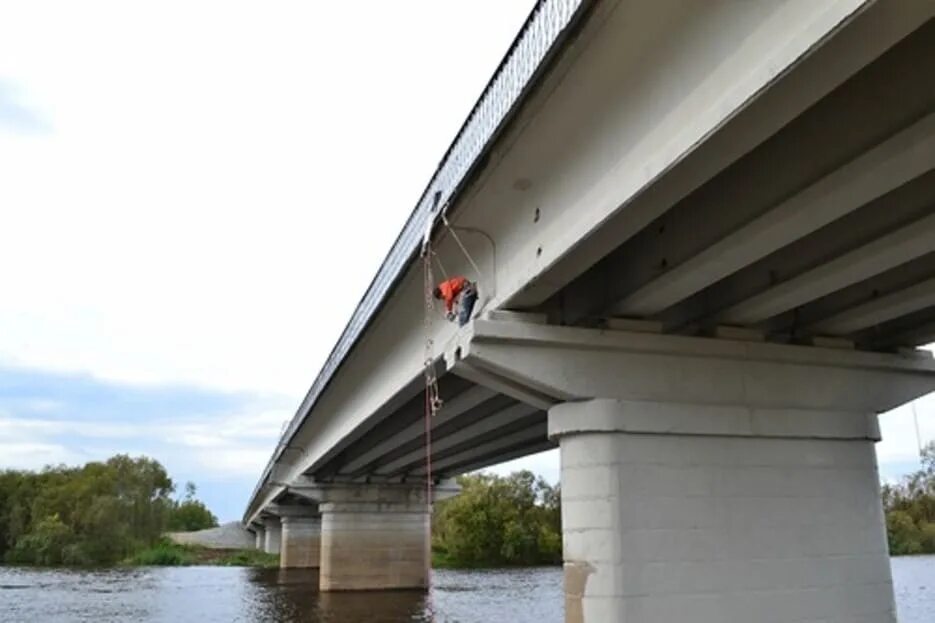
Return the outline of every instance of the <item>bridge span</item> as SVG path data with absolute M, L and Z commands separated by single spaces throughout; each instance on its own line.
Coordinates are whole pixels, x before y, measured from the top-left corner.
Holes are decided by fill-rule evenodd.
M 423 361 L 428 338 L 444 406 L 431 422 L 435 495 L 453 495 L 451 476 L 556 446 L 560 448 L 567 622 L 896 621 L 874 447 L 878 414 L 935 390 L 935 361 L 920 346 L 935 340 L 935 7 L 931 0 L 709 0 L 541 0 L 445 157 L 261 475 L 243 519 L 266 549 L 281 552 L 282 566 L 320 566 L 320 590 L 423 588 L 427 585 L 429 516 L 424 453 Z M 481 294 L 474 320 L 460 331 L 439 316 L 426 331 L 420 244 L 426 228 L 447 271 L 477 277 Z M 458 246 L 459 239 L 477 263 L 476 270 Z

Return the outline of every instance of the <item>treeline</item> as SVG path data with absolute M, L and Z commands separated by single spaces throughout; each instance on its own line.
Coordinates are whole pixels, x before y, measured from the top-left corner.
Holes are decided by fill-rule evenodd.
M 151 458 L 117 455 L 104 462 L 92 462 L 80 467 L 48 467 L 38 472 L 8 470 L 0 472 L 0 562 L 47 565 L 87 565 L 116 563 L 157 542 L 166 530 L 193 530 L 217 526 L 217 519 L 195 496 L 195 486 L 188 482 L 183 499 L 173 499 L 175 485 L 161 464 Z
M 897 485 L 884 485 L 882 489 L 884 508 L 886 515 L 887 533 L 890 552 L 893 555 L 935 553 L 935 442 L 931 442 L 922 452 L 922 469 L 907 476 Z
M 433 516 L 432 548 L 435 564 L 442 566 L 469 567 L 560 564 L 562 560 L 562 545 L 560 491 L 528 471 L 520 471 L 505 478 L 487 474 L 463 476 L 458 479 L 463 491 L 457 496 L 438 503 Z

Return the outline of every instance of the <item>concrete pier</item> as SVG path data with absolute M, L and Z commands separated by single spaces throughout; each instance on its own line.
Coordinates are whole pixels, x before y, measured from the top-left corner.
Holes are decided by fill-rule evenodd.
M 424 489 L 386 485 L 361 485 L 328 488 L 322 496 L 320 591 L 406 589 L 424 589 L 428 587 L 430 513 Z
M 896 622 L 874 444 L 880 438 L 876 415 L 935 388 L 932 360 L 927 355 L 863 353 L 847 349 L 546 326 L 517 322 L 492 325 L 490 333 L 475 320 L 474 334 L 453 365 L 469 373 L 482 368 L 512 392 L 567 397 L 548 408 L 548 435 L 560 445 L 567 622 L 720 623 L 727 621 L 790 622 Z
M 280 554 L 282 525 L 280 518 L 275 516 L 268 516 L 263 519 L 264 527 L 264 552 L 272 554 Z
M 879 438 L 875 415 L 825 412 L 775 413 L 776 422 L 759 421 L 754 411 L 739 412 L 732 407 L 598 401 L 560 404 L 549 414 L 561 447 L 566 606 L 566 621 L 698 622 L 767 621 L 782 612 L 782 621 L 851 621 L 896 622 L 889 563 L 873 443 Z M 652 422 L 631 433 L 633 421 Z
M 282 529 L 280 568 L 318 568 L 320 563 L 321 521 L 320 517 L 306 513 L 285 514 L 281 517 Z
M 264 529 L 255 525 L 254 529 L 255 537 L 255 549 L 262 551 L 265 551 L 265 529 Z

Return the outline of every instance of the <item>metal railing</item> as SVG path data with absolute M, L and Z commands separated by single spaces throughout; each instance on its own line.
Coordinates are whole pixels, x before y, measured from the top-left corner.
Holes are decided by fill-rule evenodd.
M 438 216 L 432 209 L 434 193 L 440 192 L 442 207 L 449 202 L 510 113 L 519 102 L 534 75 L 579 11 L 587 4 L 587 0 L 540 0 L 534 8 L 450 147 L 390 251 L 354 312 L 349 322 L 280 440 L 251 497 L 252 504 L 274 464 L 368 324 L 408 265 L 418 253 L 423 235 L 430 220 Z

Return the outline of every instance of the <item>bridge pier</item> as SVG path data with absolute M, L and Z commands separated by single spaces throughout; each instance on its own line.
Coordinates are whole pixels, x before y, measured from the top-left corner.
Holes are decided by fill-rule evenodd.
M 405 589 L 424 589 L 428 588 L 430 510 L 423 487 L 383 485 L 342 485 L 327 488 L 322 495 L 320 591 Z
M 263 518 L 264 530 L 264 552 L 271 554 L 280 554 L 281 538 L 282 526 L 280 518 L 275 516 L 267 516 Z
M 321 518 L 317 515 L 315 507 L 281 507 L 282 541 L 281 545 L 280 568 L 319 568 L 320 562 Z
M 450 370 L 487 381 L 520 400 L 554 401 L 548 409 L 548 435 L 560 445 L 566 612 L 567 623 L 614 621 L 637 623 L 752 621 L 896 622 L 874 443 L 880 439 L 876 415 L 935 389 L 935 365 L 927 354 L 883 354 L 843 349 L 480 320 L 449 355 Z
M 875 415 L 824 411 L 757 413 L 757 407 L 599 401 L 561 404 L 550 411 L 550 429 L 561 448 L 566 607 L 566 621 L 629 621 L 640 623 L 689 620 L 700 622 L 745 621 L 896 621 L 874 446 L 879 437 Z
M 265 529 L 261 527 L 254 525 L 255 543 L 255 549 L 262 551 L 266 550 L 265 549 Z

